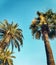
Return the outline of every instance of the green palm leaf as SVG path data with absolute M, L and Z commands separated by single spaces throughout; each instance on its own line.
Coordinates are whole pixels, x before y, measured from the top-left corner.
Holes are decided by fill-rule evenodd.
M 35 36 L 35 38 L 39 39 L 40 36 L 41 36 L 44 30 L 47 31 L 50 39 L 52 39 L 56 37 L 56 13 L 53 12 L 51 9 L 44 13 L 43 12 L 40 12 L 39 11 L 37 12 L 38 17 L 33 20 L 30 26 L 30 29 L 31 29 L 32 33 L 33 36 Z M 41 31 L 41 34 L 40 33 L 38 33 L 39 30 Z M 44 21 L 46 21 L 46 24 L 44 24 Z M 44 20 L 44 19 L 46 19 Z M 40 25 L 40 24 L 42 24 Z M 51 31 L 50 31 L 51 30 Z
M 23 36 L 22 31 L 19 27 L 18 29 L 18 24 L 14 24 L 13 21 L 10 25 L 7 20 L 3 20 L 5 21 L 0 23 L 2 24 L 0 24 L 1 25 L 0 30 L 1 28 L 0 34 L 2 30 L 3 31 L 5 32 L 1 35 L 2 37 L 2 43 L 6 44 L 4 45 L 6 46 L 3 45 L 5 49 L 7 47 L 8 49 L 7 45 L 8 47 L 10 43 L 12 46 L 12 52 L 13 50 L 14 47 L 13 48 L 14 44 L 12 41 L 13 41 L 15 37 L 20 44 L 21 45 L 23 45 Z M 18 43 L 16 46 L 15 44 L 15 47 L 18 45 L 17 49 L 19 47 Z
M 5 65 L 7 64 L 12 65 L 13 65 L 13 60 L 11 59 L 16 57 L 11 55 L 14 53 L 12 52 L 7 49 L 6 50 L 1 52 L 0 57 L 0 58 L 3 62 Z
M 14 42 L 16 49 L 17 47 L 19 52 L 20 50 L 20 46 L 18 41 L 14 38 Z

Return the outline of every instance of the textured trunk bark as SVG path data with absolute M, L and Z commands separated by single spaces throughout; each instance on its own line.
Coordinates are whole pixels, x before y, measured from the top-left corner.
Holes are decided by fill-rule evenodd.
M 47 59 L 47 65 L 55 65 L 55 64 L 52 52 L 50 45 L 48 38 L 48 34 L 45 30 L 45 32 L 43 32 L 43 35 L 45 47 Z
M 0 52 L 5 49 L 9 42 L 10 42 L 11 36 L 9 35 L 8 34 L 4 40 L 0 42 Z M 1 65 L 5 65 L 3 62 Z
M 11 36 L 9 35 L 7 35 L 5 39 L 1 42 L 0 43 L 0 48 L 5 49 L 9 42 L 10 42 Z

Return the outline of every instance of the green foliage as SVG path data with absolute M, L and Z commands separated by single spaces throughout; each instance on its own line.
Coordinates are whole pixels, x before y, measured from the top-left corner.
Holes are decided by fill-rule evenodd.
M 13 60 L 11 59 L 16 57 L 11 55 L 14 53 L 12 52 L 7 49 L 5 51 L 1 51 L 0 49 L 0 62 L 1 60 L 0 64 L 9 65 L 13 65 Z
M 42 35 L 43 31 L 47 31 L 49 38 L 52 39 L 56 37 L 56 13 L 54 13 L 50 8 L 49 10 L 43 13 L 44 12 L 40 12 L 38 11 L 37 13 L 38 17 L 33 20 L 30 26 L 30 28 L 32 31 L 32 35 L 36 37 L 35 38 L 39 39 Z M 40 31 L 40 33 L 37 32 Z
M 14 45 L 17 49 L 18 47 L 18 51 L 21 49 L 19 49 L 21 44 L 22 46 L 23 44 L 23 39 L 22 30 L 18 28 L 18 24 L 14 24 L 13 21 L 10 25 L 7 20 L 4 20 L 2 24 L 2 22 L 0 22 L 0 32 L 1 30 L 0 34 L 2 34 L 0 36 L 2 36 L 2 43 L 5 44 L 5 47 L 6 45 L 5 49 L 8 45 L 9 46 L 11 42 L 12 47 L 12 51 L 14 47 L 13 47 Z M 7 38 L 7 37 L 11 36 L 9 37 L 12 37 L 10 39 L 8 38 L 8 40 L 11 40 L 9 42 L 5 41 Z M 5 42 L 6 42 L 7 43 L 5 43 Z

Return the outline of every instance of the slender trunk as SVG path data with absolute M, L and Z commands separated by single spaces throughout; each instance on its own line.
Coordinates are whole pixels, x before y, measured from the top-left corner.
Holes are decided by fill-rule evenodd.
M 5 49 L 9 42 L 10 42 L 11 36 L 9 35 L 8 34 L 4 40 L 0 42 L 0 48 Z
M 3 41 L 8 44 L 11 38 L 11 35 L 6 35 L 8 36 L 4 36 L 6 37 Z
M 0 41 L 0 52 L 4 50 L 10 41 L 11 37 L 10 35 L 7 35 L 5 39 L 2 41 Z M 0 65 L 5 65 L 4 62 Z
M 53 57 L 52 50 L 50 46 L 50 44 L 48 38 L 48 33 L 45 31 L 44 30 L 43 35 L 44 41 L 46 53 L 47 59 L 47 65 L 55 65 L 54 58 Z

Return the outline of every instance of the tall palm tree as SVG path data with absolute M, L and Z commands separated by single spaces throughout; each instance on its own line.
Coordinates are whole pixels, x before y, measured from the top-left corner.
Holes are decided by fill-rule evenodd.
M 23 39 L 22 30 L 18 28 L 18 24 L 14 24 L 13 21 L 10 25 L 7 20 L 2 21 L 4 22 L 0 22 L 0 35 L 2 39 L 1 40 L 0 44 L 0 48 L 5 49 L 10 45 L 11 42 L 12 48 L 12 52 L 13 50 L 14 45 L 17 49 L 18 47 L 18 51 L 20 51 L 20 45 L 23 45 Z
M 36 39 L 40 39 L 41 36 L 44 42 L 45 48 L 47 59 L 47 65 L 55 65 L 54 59 L 53 56 L 51 46 L 50 48 L 49 38 L 52 39 L 56 37 L 56 13 L 53 13 L 51 9 L 46 12 L 45 13 L 41 12 L 38 11 L 37 13 L 38 17 L 33 20 L 31 25 L 30 26 L 31 31 L 32 29 L 32 34 Z
M 0 54 L 0 65 L 13 65 L 13 60 L 11 59 L 16 57 L 11 55 L 14 53 L 12 52 L 7 49 L 5 51 L 1 51 Z

